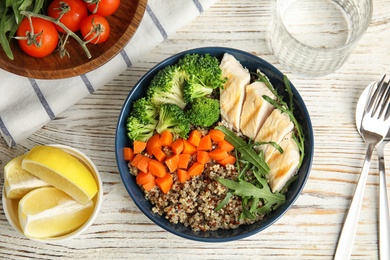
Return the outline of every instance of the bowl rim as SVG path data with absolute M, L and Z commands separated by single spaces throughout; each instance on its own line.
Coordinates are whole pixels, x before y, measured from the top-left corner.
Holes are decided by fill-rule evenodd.
M 61 236 L 49 238 L 35 238 L 27 237 L 20 228 L 19 223 L 16 223 L 17 219 L 17 214 L 13 217 L 7 208 L 12 207 L 13 200 L 6 198 L 5 193 L 5 185 L 3 185 L 2 194 L 2 198 L 3 210 L 8 221 L 15 231 L 24 237 L 34 241 L 42 242 L 47 243 L 59 243 L 67 241 L 79 236 L 83 233 L 93 224 L 99 213 L 103 202 L 103 184 L 102 179 L 98 170 L 96 166 L 92 161 L 86 154 L 75 148 L 66 145 L 58 144 L 48 144 L 44 146 L 50 146 L 59 148 L 64 151 L 80 160 L 91 172 L 97 183 L 98 190 L 95 201 L 94 209 L 90 217 L 82 226 L 70 233 Z M 12 213 L 15 215 L 15 212 Z
M 165 230 L 180 237 L 201 242 L 227 242 L 244 238 L 255 234 L 269 227 L 281 218 L 293 205 L 300 195 L 309 177 L 312 165 L 314 152 L 314 137 L 312 125 L 308 110 L 301 96 L 291 81 L 290 82 L 295 102 L 300 104 L 300 108 L 307 127 L 305 146 L 305 155 L 304 160 L 307 168 L 302 180 L 296 190 L 296 195 L 287 202 L 287 201 L 277 209 L 282 208 L 281 213 L 271 219 L 267 219 L 260 221 L 265 224 L 260 227 L 242 234 L 219 238 L 199 237 L 178 231 L 165 223 L 157 213 L 152 213 L 144 208 L 141 202 L 137 200 L 134 191 L 128 187 L 126 178 L 130 175 L 128 167 L 127 174 L 123 166 L 124 161 L 123 156 L 119 151 L 122 147 L 119 138 L 119 132 L 128 116 L 124 114 L 126 110 L 131 104 L 131 100 L 133 95 L 141 85 L 159 70 L 169 64 L 172 64 L 187 53 L 201 53 L 203 54 L 216 52 L 221 54 L 226 53 L 242 55 L 258 62 L 259 64 L 266 65 L 277 77 L 282 78 L 284 74 L 271 64 L 259 57 L 255 55 L 245 51 L 232 48 L 215 46 L 217 47 L 203 47 L 191 49 L 180 52 L 165 59 L 154 66 L 146 73 L 141 77 L 131 90 L 125 100 L 119 115 L 116 127 L 115 138 L 115 152 L 118 169 L 123 183 L 128 193 L 138 208 L 153 222 Z M 174 225 L 184 225 L 179 223 Z

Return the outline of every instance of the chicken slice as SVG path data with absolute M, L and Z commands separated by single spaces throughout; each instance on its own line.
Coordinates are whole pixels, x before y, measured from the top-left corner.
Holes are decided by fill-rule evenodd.
M 270 156 L 266 163 L 270 166 L 270 170 L 267 176 L 268 181 L 271 188 L 272 192 L 279 191 L 283 188 L 288 181 L 296 174 L 300 158 L 300 152 L 298 147 L 295 141 L 292 137 L 291 131 L 287 136 L 285 136 L 280 145 L 283 150 L 282 154 L 277 150 Z
M 263 125 L 260 129 L 255 139 L 256 142 L 268 142 L 272 141 L 279 144 L 287 134 L 293 130 L 294 126 L 289 117 L 286 113 L 282 113 L 279 109 L 274 109 L 270 115 L 265 121 Z M 275 147 L 270 144 L 264 144 L 266 145 L 261 145 L 256 148 L 263 150 L 265 159 L 267 161 L 274 151 Z
M 250 83 L 250 74 L 248 70 L 244 68 L 236 58 L 230 54 L 225 53 L 221 61 L 220 66 L 222 73 L 222 78 L 227 78 L 227 82 L 225 83 L 224 87 L 220 92 L 220 101 L 221 115 L 223 120 L 227 123 L 235 130 L 240 132 L 240 118 L 243 104 L 245 96 L 245 86 Z
M 254 140 L 258 132 L 274 108 L 274 106 L 272 105 L 263 98 L 263 95 L 269 96 L 270 98 L 275 99 L 275 95 L 271 92 L 265 83 L 256 81 L 246 86 L 246 90 L 245 99 L 242 110 L 241 114 L 240 123 L 240 129 L 243 134 Z

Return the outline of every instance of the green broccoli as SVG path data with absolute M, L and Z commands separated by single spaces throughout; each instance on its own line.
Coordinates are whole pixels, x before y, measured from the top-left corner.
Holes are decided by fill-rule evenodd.
M 136 100 L 133 104 L 133 110 L 132 115 L 138 118 L 142 124 L 147 124 L 155 120 L 158 114 L 158 109 L 154 106 L 150 100 L 144 97 L 141 98 Z
M 185 77 L 185 74 L 180 70 L 178 66 L 174 65 L 171 66 L 169 65 L 159 71 L 154 78 L 153 78 L 147 91 L 147 97 L 154 105 L 159 106 L 166 103 L 174 104 L 183 109 L 186 105 L 183 96 L 183 90 L 182 90 Z
M 146 142 L 154 133 L 154 131 L 159 120 L 153 119 L 149 121 L 151 122 L 147 123 L 142 123 L 138 118 L 134 116 L 129 116 L 131 117 L 128 117 L 126 126 L 127 130 L 128 137 L 132 140 L 142 141 Z
M 190 75 L 183 85 L 183 94 L 184 100 L 188 103 L 192 102 L 194 99 L 202 97 L 209 95 L 213 92 L 214 88 L 205 85 L 198 77 L 194 75 Z
M 185 113 L 190 123 L 196 126 L 204 127 L 208 127 L 212 125 L 219 120 L 220 116 L 220 104 L 218 99 L 208 98 L 207 96 L 202 98 L 198 98 L 193 101 L 186 110 Z
M 222 71 L 219 65 L 219 60 L 215 57 L 208 54 L 203 55 L 195 54 L 186 54 L 183 58 L 179 60 L 178 65 L 180 69 L 184 71 L 187 76 L 185 82 L 183 86 L 183 92 L 184 100 L 188 103 L 192 102 L 195 98 L 203 97 L 211 94 L 215 89 L 224 87 L 225 80 L 222 77 Z
M 176 105 L 167 103 L 160 106 L 158 123 L 156 128 L 157 132 L 161 134 L 164 130 L 168 130 L 176 137 L 186 138 L 190 130 L 190 126 L 189 122 L 184 113 L 182 109 L 181 109 Z

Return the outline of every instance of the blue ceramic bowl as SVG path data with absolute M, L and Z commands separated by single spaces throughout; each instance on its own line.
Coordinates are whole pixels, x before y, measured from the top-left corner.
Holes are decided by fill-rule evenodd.
M 255 223 L 250 225 L 243 225 L 235 229 L 210 231 L 204 232 L 203 231 L 195 232 L 181 224 L 173 224 L 161 216 L 152 212 L 152 204 L 144 198 L 144 194 L 140 187 L 135 183 L 135 177 L 129 174 L 129 169 L 126 162 L 123 158 L 123 148 L 130 145 L 130 141 L 127 136 L 126 125 L 127 118 L 131 112 L 133 101 L 146 95 L 146 91 L 152 78 L 156 75 L 158 71 L 168 65 L 174 64 L 187 53 L 209 54 L 221 59 L 224 53 L 228 52 L 234 56 L 246 68 L 254 72 L 259 69 L 267 75 L 274 87 L 278 90 L 279 94 L 286 96 L 283 80 L 283 75 L 280 71 L 270 64 L 262 59 L 249 53 L 234 49 L 217 47 L 206 47 L 185 51 L 175 55 L 163 61 L 154 67 L 140 79 L 129 94 L 120 113 L 116 131 L 115 144 L 116 160 L 123 183 L 132 199 L 142 212 L 152 221 L 164 229 L 172 233 L 181 237 L 197 241 L 210 242 L 222 242 L 231 241 L 244 238 L 263 230 L 271 225 L 287 212 L 294 203 L 300 194 L 308 178 L 312 163 L 314 146 L 313 132 L 310 118 L 304 102 L 295 87 L 291 84 L 294 97 L 295 112 L 295 116 L 302 126 L 305 137 L 305 156 L 298 174 L 298 179 L 292 183 L 286 195 L 286 202 L 276 210 L 272 212 L 261 221 Z

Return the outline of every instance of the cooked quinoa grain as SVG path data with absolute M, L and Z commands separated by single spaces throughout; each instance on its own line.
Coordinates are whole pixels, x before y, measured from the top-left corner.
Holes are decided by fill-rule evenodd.
M 240 215 L 242 210 L 241 198 L 233 195 L 226 206 L 218 211 L 214 210 L 225 197 L 228 189 L 217 181 L 216 178 L 237 179 L 237 171 L 233 165 L 228 165 L 224 167 L 214 161 L 205 164 L 205 169 L 202 175 L 193 177 L 184 183 L 180 183 L 174 174 L 174 183 L 172 188 L 166 195 L 156 187 L 145 193 L 145 197 L 152 203 L 154 212 L 164 217 L 174 224 L 181 223 L 195 231 L 204 231 L 222 229 L 231 229 L 243 224 L 250 224 L 258 220 L 240 219 Z M 131 167 L 131 173 L 137 175 L 138 171 Z

